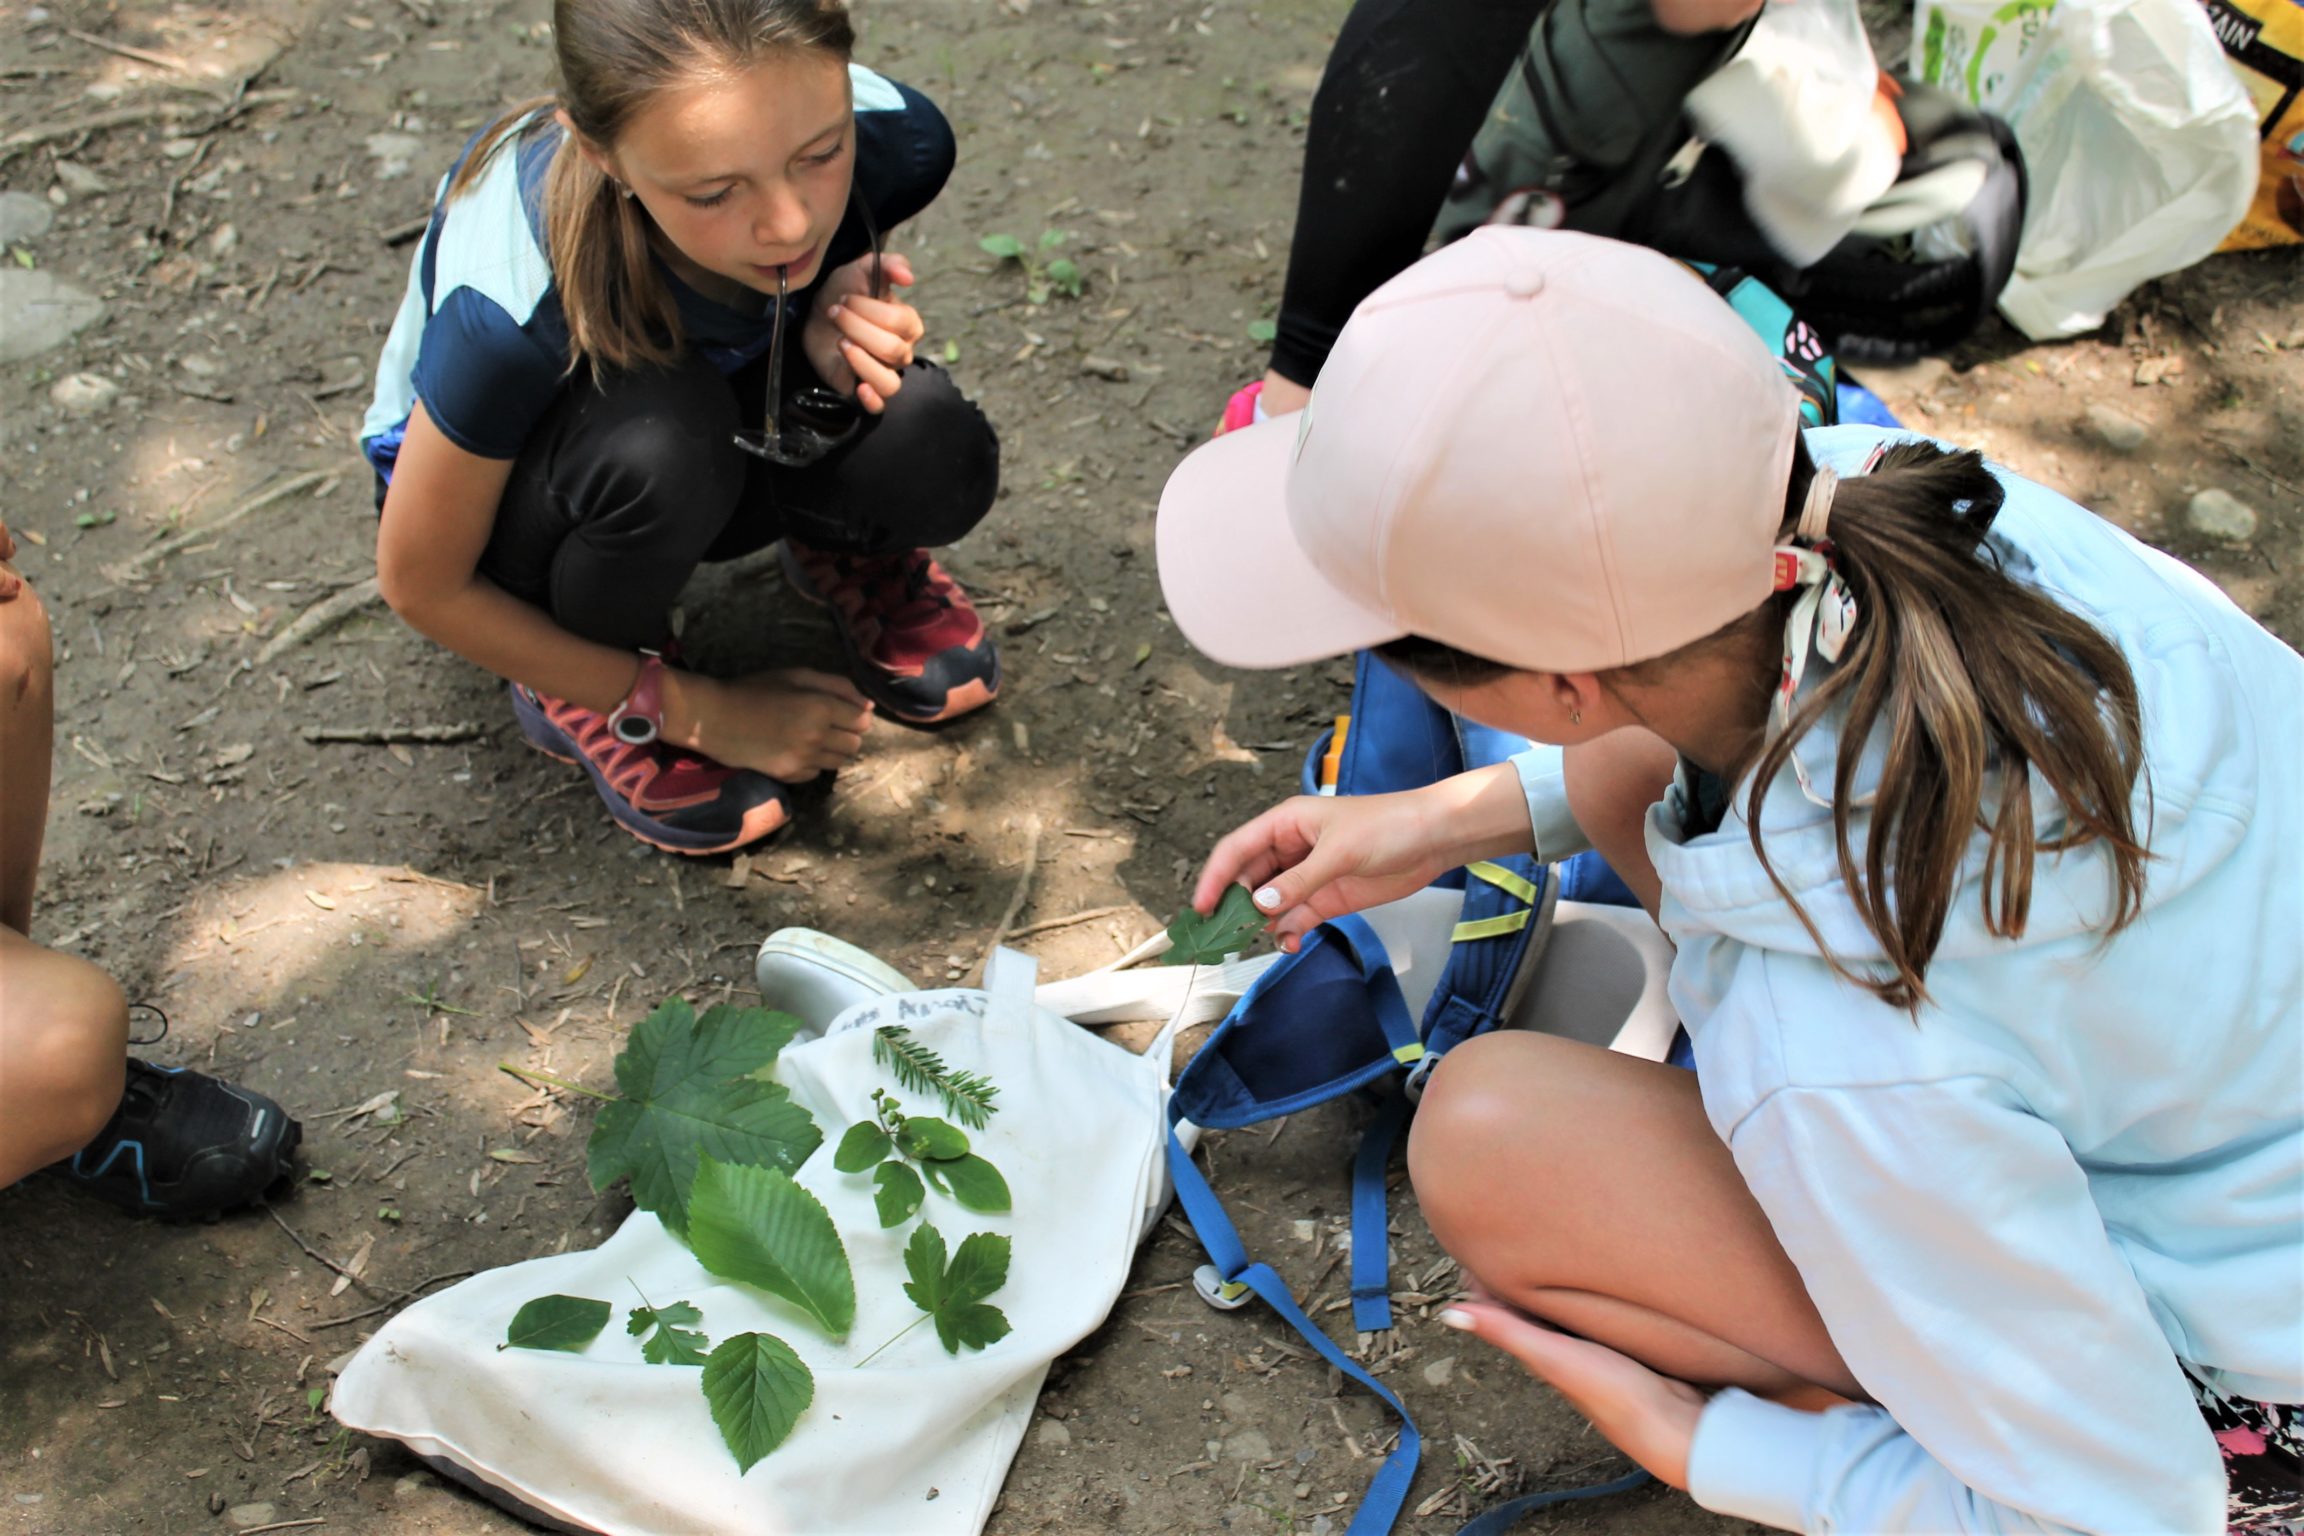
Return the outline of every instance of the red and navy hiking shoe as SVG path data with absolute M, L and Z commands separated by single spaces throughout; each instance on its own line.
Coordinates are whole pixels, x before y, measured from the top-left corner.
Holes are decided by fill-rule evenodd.
M 55 1169 L 86 1192 L 132 1213 L 167 1220 L 206 1219 L 283 1194 L 294 1182 L 293 1159 L 301 1138 L 301 1126 L 268 1097 L 188 1069 L 156 1067 L 130 1057 L 122 1100 L 110 1121 L 91 1143 Z
M 791 819 L 789 793 L 781 782 L 755 771 L 734 769 L 660 741 L 634 745 L 620 740 L 609 727 L 605 715 L 512 684 L 514 712 L 528 743 L 549 756 L 584 767 L 611 816 L 637 839 L 669 852 L 699 856 L 728 852 L 768 836 Z
M 787 539 L 782 547 L 785 572 L 799 595 L 830 608 L 854 681 L 884 714 L 911 726 L 935 725 L 991 703 L 1000 689 L 1000 662 L 996 647 L 970 602 L 950 576 L 923 548 L 863 556 L 822 551 Z

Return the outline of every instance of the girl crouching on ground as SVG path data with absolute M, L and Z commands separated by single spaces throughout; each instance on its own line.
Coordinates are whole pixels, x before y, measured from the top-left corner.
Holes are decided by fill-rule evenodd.
M 1425 1091 L 1409 1165 L 1432 1231 L 1479 1283 L 1446 1319 L 1514 1353 L 1638 1461 L 1712 1510 L 1804 1531 L 2287 1532 L 2304 1513 L 2297 1458 L 2304 1349 L 2304 662 L 2193 573 L 2047 490 L 1960 454 L 1865 427 L 1797 434 L 1794 396 L 1755 337 L 1691 275 L 1651 252 L 1559 232 L 1485 230 L 1403 274 L 1358 309 L 1301 418 L 1235 433 L 1194 453 L 1168 485 L 1158 530 L 1162 583 L 1183 632 L 1220 662 L 1271 668 L 1374 645 L 1454 712 L 1569 750 L 1564 785 L 1511 762 L 1399 796 L 1291 800 L 1226 838 L 1201 876 L 1199 905 L 1244 880 L 1288 945 L 1324 918 L 1407 894 L 1449 867 L 1502 852 L 1597 846 L 1642 894 L 1677 947 L 1670 990 L 1694 1045 L 1695 1075 L 1557 1038 L 1497 1032 L 1451 1051 Z
M 585 768 L 612 816 L 636 837 L 681 854 L 720 853 L 770 833 L 790 815 L 785 787 L 851 760 L 875 712 L 926 726 L 989 703 L 999 689 L 999 658 L 972 606 L 925 547 L 954 541 L 982 519 L 997 488 L 997 444 L 989 425 L 942 371 L 915 358 L 923 321 L 895 292 L 914 281 L 908 260 L 880 249 L 880 233 L 922 209 L 944 184 L 954 153 L 947 122 L 921 95 L 849 63 L 854 31 L 838 0 L 558 0 L 553 15 L 561 92 L 517 108 L 478 136 L 445 180 L 384 353 L 362 441 L 380 481 L 379 577 L 386 600 L 415 628 L 510 681 L 514 713 L 532 745 Z M 849 663 L 849 678 L 796 669 L 718 680 L 671 666 L 669 609 L 695 567 L 780 540 L 790 587 L 829 608 Z

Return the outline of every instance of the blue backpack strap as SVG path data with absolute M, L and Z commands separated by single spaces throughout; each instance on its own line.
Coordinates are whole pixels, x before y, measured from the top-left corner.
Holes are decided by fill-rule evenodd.
M 1538 1510 L 1564 1503 L 1608 1496 L 1633 1490 L 1653 1480 L 1646 1470 L 1638 1470 L 1628 1475 L 1606 1483 L 1571 1489 L 1549 1491 L 1522 1496 L 1485 1510 L 1461 1528 L 1457 1536 L 1501 1536 L 1528 1515 Z
M 1250 1263 L 1236 1230 L 1188 1152 L 1174 1134 L 1172 1124 L 1168 1142 L 1169 1167 L 1177 1198 L 1228 1289 L 1242 1286 L 1265 1300 L 1323 1359 L 1382 1398 L 1400 1418 L 1402 1428 L 1395 1447 L 1374 1475 L 1345 1536 L 1384 1536 L 1397 1521 L 1420 1460 L 1420 1433 L 1399 1398 L 1342 1350 L 1299 1307 L 1284 1280 L 1266 1264 Z
M 1402 1091 L 1389 1095 L 1363 1134 L 1352 1168 L 1350 1277 L 1355 1329 L 1363 1333 L 1386 1331 L 1393 1326 L 1389 1297 L 1389 1232 L 1386 1175 L 1392 1151 L 1414 1108 L 1414 1102 Z
M 1423 1017 L 1422 1036 L 1428 1050 L 1435 1058 L 1470 1036 L 1498 1027 L 1531 960 L 1530 945 L 1541 946 L 1547 930 L 1556 876 L 1530 855 L 1515 855 L 1467 865 L 1464 902 L 1445 969 Z

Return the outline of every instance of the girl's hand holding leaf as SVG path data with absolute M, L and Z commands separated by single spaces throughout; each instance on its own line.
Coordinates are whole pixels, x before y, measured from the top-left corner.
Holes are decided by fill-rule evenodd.
M 910 365 L 925 328 L 918 310 L 899 298 L 872 296 L 874 258 L 869 254 L 827 273 L 802 333 L 803 349 L 819 377 L 834 390 L 852 396 L 865 411 L 878 415 L 901 386 L 901 372 Z M 906 257 L 891 252 L 879 258 L 886 283 L 896 288 L 911 287 L 915 277 Z
M 1280 947 L 1293 953 L 1303 935 L 1326 920 L 1408 896 L 1447 870 L 1477 858 L 1532 849 L 1533 836 L 1516 769 L 1506 762 L 1400 794 L 1291 798 L 1226 836 L 1213 851 L 1196 884 L 1192 906 L 1209 913 L 1230 885 L 1247 885 Z

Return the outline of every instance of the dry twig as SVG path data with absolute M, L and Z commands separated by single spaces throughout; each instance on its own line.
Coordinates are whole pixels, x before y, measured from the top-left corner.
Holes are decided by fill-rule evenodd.
M 361 609 L 380 600 L 379 578 L 370 577 L 313 604 L 269 640 L 255 657 L 257 666 L 267 665 L 289 650 L 328 631 Z
M 305 741 L 320 744 L 389 745 L 393 744 L 432 745 L 454 744 L 479 739 L 484 729 L 476 723 L 461 722 L 446 725 L 392 726 L 345 728 L 312 726 L 304 728 L 301 734 Z
M 106 568 L 106 575 L 121 584 L 140 579 L 151 566 L 193 543 L 207 538 L 240 521 L 301 491 L 333 482 L 337 477 L 334 471 L 313 469 L 279 482 L 197 528 L 173 536 L 121 562 Z
M 995 927 L 975 971 L 976 983 L 981 983 L 992 958 L 1007 937 L 1010 926 L 1022 909 L 1030 891 L 1037 867 L 1042 828 L 1037 816 L 1027 821 L 1027 841 L 1021 876 L 1006 908 Z

